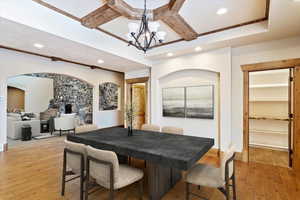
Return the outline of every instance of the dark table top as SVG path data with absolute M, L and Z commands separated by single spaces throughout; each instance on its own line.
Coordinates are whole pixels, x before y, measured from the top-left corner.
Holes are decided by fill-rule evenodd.
M 137 130 L 133 130 L 133 136 L 129 137 L 128 134 L 127 129 L 123 128 L 107 128 L 76 135 L 68 135 L 67 140 L 92 146 L 92 147 L 105 150 L 110 150 L 122 155 L 129 156 L 148 161 L 165 166 L 183 170 L 187 170 L 193 166 L 205 153 L 207 153 L 214 144 L 214 139 L 181 135 L 169 134 L 165 133 Z

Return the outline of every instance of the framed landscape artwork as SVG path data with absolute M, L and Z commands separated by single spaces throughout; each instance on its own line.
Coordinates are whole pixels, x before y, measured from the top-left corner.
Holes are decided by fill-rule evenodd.
M 185 117 L 185 88 L 181 87 L 183 88 L 165 88 L 162 90 L 163 94 L 163 116 L 166 117 Z
M 178 117 L 187 118 L 210 119 L 214 119 L 214 85 L 204 85 L 202 86 L 187 87 L 169 88 L 164 88 L 162 91 L 163 117 Z
M 186 117 L 189 118 L 213 119 L 214 119 L 214 87 L 211 85 L 208 86 L 187 87 L 186 88 Z

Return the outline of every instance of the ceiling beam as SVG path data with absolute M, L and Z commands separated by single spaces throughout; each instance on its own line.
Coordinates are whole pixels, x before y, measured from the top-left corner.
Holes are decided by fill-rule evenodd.
M 108 6 L 125 17 L 132 20 L 140 20 L 142 17 L 144 10 L 142 9 L 134 8 L 127 4 L 125 1 L 121 0 L 108 0 L 107 3 Z M 148 20 L 153 20 L 153 11 L 151 10 L 147 10 L 147 17 L 150 19 Z
M 161 20 L 165 23 L 179 35 L 185 40 L 188 41 L 196 39 L 198 37 L 198 33 L 181 17 L 178 13 L 173 13 L 175 14 L 165 17 L 164 16 Z
M 81 23 L 85 26 L 89 28 L 95 28 L 99 26 L 115 19 L 121 16 L 121 14 L 117 12 L 110 7 L 106 4 L 101 7 L 90 13 L 81 19 Z
M 171 0 L 169 4 L 169 6 L 170 10 L 171 10 L 178 13 L 181 8 L 186 0 Z

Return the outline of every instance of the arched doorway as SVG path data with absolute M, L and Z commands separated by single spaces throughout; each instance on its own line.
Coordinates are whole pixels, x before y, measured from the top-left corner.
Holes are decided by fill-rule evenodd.
M 31 121 L 26 123 L 31 123 L 32 127 L 33 136 L 36 136 L 45 132 L 52 132 L 49 129 L 49 124 L 43 128 L 43 123 L 49 120 L 49 117 L 57 117 L 64 113 L 74 113 L 76 120 L 76 125 L 89 124 L 93 122 L 93 92 L 94 86 L 91 84 L 85 81 L 75 77 L 63 74 L 49 73 L 35 73 L 31 74 L 26 74 L 9 77 L 7 80 L 8 89 L 10 87 L 24 88 L 24 107 L 19 109 L 11 108 L 9 105 L 11 100 L 7 99 L 7 136 L 13 139 L 20 139 L 14 136 L 18 134 L 12 134 L 16 128 L 17 120 L 23 121 L 23 115 L 29 116 Z M 10 96 L 8 92 L 7 97 Z

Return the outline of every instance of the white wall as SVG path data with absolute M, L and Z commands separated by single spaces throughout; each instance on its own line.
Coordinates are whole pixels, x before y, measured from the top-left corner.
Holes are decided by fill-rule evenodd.
M 93 119 L 94 123 L 101 127 L 107 127 L 121 125 L 123 124 L 123 115 L 121 110 L 107 111 L 99 111 L 99 84 L 105 82 L 112 82 L 118 84 L 122 89 L 123 94 L 124 80 L 124 75 L 107 71 L 101 70 L 93 70 L 80 66 L 62 62 L 53 62 L 48 59 L 28 55 L 6 50 L 0 49 L 0 67 L 1 71 L 0 76 L 0 96 L 4 96 L 4 104 L 0 105 L 0 146 L 6 143 L 6 113 L 7 83 L 7 79 L 10 77 L 22 74 L 33 73 L 54 73 L 63 74 L 75 77 L 88 82 L 94 86 L 93 94 L 94 98 L 93 103 Z
M 37 114 L 44 111 L 48 108 L 49 102 L 53 97 L 54 90 L 53 87 L 53 79 L 25 76 L 16 76 L 14 77 L 10 77 L 7 81 L 7 85 L 9 86 L 16 87 L 25 91 L 25 112 L 31 112 Z
M 243 143 L 243 75 L 241 69 L 241 65 L 246 64 L 251 64 L 255 63 L 272 61 L 295 58 L 300 58 L 300 37 L 295 37 L 297 38 L 292 38 L 261 43 L 245 46 L 234 48 L 232 50 L 232 114 L 232 141 L 236 144 L 239 151 L 242 151 Z
M 131 79 L 145 77 L 149 77 L 150 75 L 150 69 L 146 68 L 148 69 L 139 70 L 135 70 L 130 72 L 126 72 L 125 75 L 125 79 Z
M 206 70 L 220 72 L 221 112 L 221 149 L 224 150 L 231 143 L 235 144 L 238 151 L 242 151 L 243 143 L 243 75 L 241 69 L 241 65 L 295 58 L 300 58 L 300 37 L 291 38 L 254 44 L 240 47 L 222 49 L 196 54 L 188 55 L 157 61 L 152 68 L 151 80 L 152 94 L 151 110 L 152 116 L 152 123 L 162 124 L 167 122 L 162 120 L 160 103 L 161 99 L 160 95 L 161 89 L 159 81 L 162 77 L 174 72 L 193 69 Z M 196 135 L 197 130 L 198 132 L 197 136 L 213 136 L 213 129 L 209 129 L 200 123 L 186 134 Z M 181 125 L 188 126 L 189 123 L 183 122 L 181 118 L 177 120 L 172 121 L 173 125 Z
M 205 82 L 216 83 L 216 77 L 212 72 L 220 73 L 220 84 L 221 100 L 220 104 L 221 114 L 220 118 L 221 132 L 221 149 L 226 149 L 230 143 L 231 137 L 231 52 L 230 48 L 226 48 L 199 54 L 195 54 L 162 60 L 155 63 L 152 69 L 151 80 L 151 87 L 152 97 L 151 106 L 152 114 L 151 118 L 153 124 L 180 126 L 184 128 L 186 135 L 192 135 L 202 137 L 212 137 L 216 140 L 215 144 L 217 144 L 217 133 L 216 135 L 217 125 L 215 120 L 210 121 L 206 119 L 169 119 L 162 117 L 161 94 L 161 88 L 168 84 L 174 85 L 177 84 L 191 84 L 193 85 Z M 175 78 L 179 78 L 178 82 L 174 82 Z M 188 79 L 189 75 L 191 79 Z

